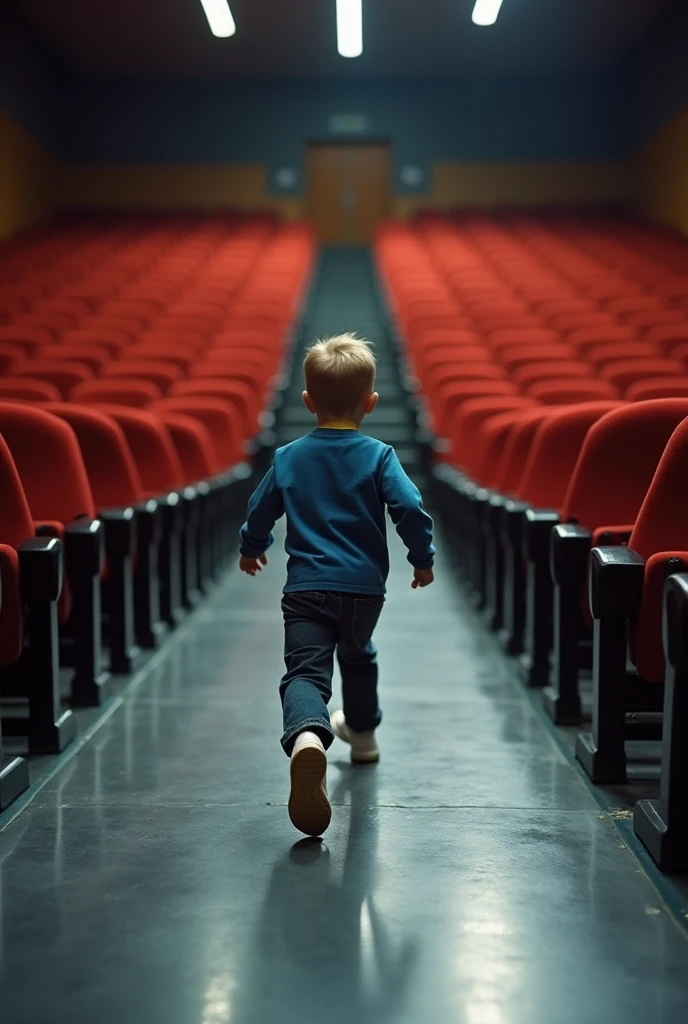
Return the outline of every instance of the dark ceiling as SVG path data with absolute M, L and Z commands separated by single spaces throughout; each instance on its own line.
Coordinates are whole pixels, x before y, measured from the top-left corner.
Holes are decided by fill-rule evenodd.
M 667 0 L 505 0 L 496 26 L 480 29 L 471 23 L 472 0 L 364 0 L 364 54 L 352 61 L 337 56 L 335 40 L 335 0 L 230 0 L 238 31 L 232 39 L 218 40 L 211 35 L 199 0 L 15 0 L 16 5 L 53 52 L 75 73 L 87 76 L 128 77 L 367 77 L 449 76 L 462 74 L 597 73 L 613 67 L 643 38 L 657 14 L 667 6 Z

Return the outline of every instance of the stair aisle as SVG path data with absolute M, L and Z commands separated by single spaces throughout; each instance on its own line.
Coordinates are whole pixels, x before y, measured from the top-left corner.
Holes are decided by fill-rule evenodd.
M 564 758 L 456 585 L 438 536 L 437 583 L 414 593 L 404 551 L 392 531 L 389 595 L 378 632 L 383 720 L 380 765 L 352 767 L 338 741 L 330 752 L 329 787 L 335 813 L 323 843 L 300 839 L 287 818 L 288 764 L 279 746 L 280 714 L 277 687 L 282 668 L 281 588 L 284 580 L 283 524 L 267 568 L 253 581 L 231 569 L 209 599 L 174 636 L 164 655 L 80 750 L 53 775 L 29 807 L 0 831 L 0 1018 L 4 1024 L 163 1024 L 384 1024 L 541 1024 L 685 1024 L 688 995 L 688 938 L 622 839 L 612 813 L 602 812 L 576 769 Z M 415 471 L 412 423 L 382 326 L 366 251 L 325 251 L 306 335 L 355 329 L 377 343 L 382 401 L 366 429 L 398 446 L 410 471 Z M 300 411 L 301 378 L 294 374 L 278 435 L 281 444 L 311 427 L 310 417 Z

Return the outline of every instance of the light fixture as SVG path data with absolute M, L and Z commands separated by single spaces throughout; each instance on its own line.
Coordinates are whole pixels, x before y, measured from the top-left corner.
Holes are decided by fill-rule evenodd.
M 483 26 L 489 26 L 494 25 L 498 17 L 503 0 L 476 0 L 472 16 L 472 20 L 476 25 Z
M 363 48 L 362 35 L 362 0 L 337 0 L 336 6 L 337 22 L 337 45 L 339 54 L 344 57 L 353 58 L 360 56 Z
M 201 0 L 212 34 L 219 38 L 225 38 L 233 36 L 236 31 L 236 25 L 227 0 Z

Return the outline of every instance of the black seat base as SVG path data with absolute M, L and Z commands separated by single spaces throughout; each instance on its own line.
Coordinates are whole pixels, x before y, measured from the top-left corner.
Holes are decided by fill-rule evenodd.
M 22 793 L 28 789 L 30 782 L 28 763 L 20 757 L 2 758 L 0 762 L 0 811 L 4 810 Z

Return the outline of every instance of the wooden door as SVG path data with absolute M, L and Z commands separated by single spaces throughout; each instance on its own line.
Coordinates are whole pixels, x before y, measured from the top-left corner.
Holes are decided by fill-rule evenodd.
M 308 150 L 307 175 L 308 214 L 316 228 L 320 241 L 327 244 L 367 244 L 371 242 L 377 225 L 389 215 L 391 163 L 389 147 L 385 145 L 324 145 L 311 145 Z

